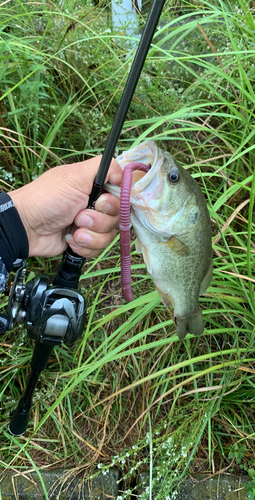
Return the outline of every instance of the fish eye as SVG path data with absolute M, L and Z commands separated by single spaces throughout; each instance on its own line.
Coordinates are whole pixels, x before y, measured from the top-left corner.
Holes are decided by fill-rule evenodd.
M 176 183 L 180 180 L 180 176 L 178 172 L 177 171 L 173 171 L 168 174 L 168 177 L 171 183 Z

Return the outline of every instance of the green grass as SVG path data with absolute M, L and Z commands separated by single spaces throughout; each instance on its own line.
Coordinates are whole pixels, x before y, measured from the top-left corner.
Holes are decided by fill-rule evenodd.
M 11 437 L 7 431 L 10 412 L 14 409 L 28 377 L 32 345 L 21 325 L 1 338 L 1 420 L 0 451 L 2 472 L 11 467 L 18 471 L 26 467 L 34 468 L 64 466 L 73 468 L 83 463 L 88 475 L 93 471 L 107 471 L 111 464 L 120 467 L 125 477 L 123 498 L 128 498 L 136 477 L 143 468 L 149 471 L 149 486 L 141 498 L 165 499 L 188 473 L 248 472 L 254 468 L 255 379 L 254 354 L 254 198 L 255 192 L 254 157 L 254 107 L 255 53 L 254 14 L 246 2 L 196 2 L 167 3 L 118 144 L 118 152 L 151 137 L 189 169 L 204 191 L 213 224 L 214 273 L 211 285 L 200 301 L 206 326 L 202 338 L 188 337 L 179 343 L 171 316 L 161 302 L 142 261 L 134 250 L 132 256 L 133 302 L 125 305 L 120 291 L 120 260 L 118 239 L 96 259 L 86 263 L 80 285 L 88 305 L 87 323 L 83 338 L 73 346 L 57 348 L 36 389 L 32 418 L 27 433 L 20 439 Z M 125 50 L 124 37 L 110 32 L 105 8 L 96 8 L 88 1 L 79 6 L 66 2 L 52 5 L 11 2 L 1 6 L 0 71 L 2 92 L 0 97 L 1 183 L 4 190 L 9 185 L 16 187 L 31 180 L 48 168 L 63 162 L 79 160 L 102 153 L 134 52 Z M 54 275 L 57 263 L 54 259 L 32 259 L 28 270 Z M 254 489 L 251 482 L 250 496 Z

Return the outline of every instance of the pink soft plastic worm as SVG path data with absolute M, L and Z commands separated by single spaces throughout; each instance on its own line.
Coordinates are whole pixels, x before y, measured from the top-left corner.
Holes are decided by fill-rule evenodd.
M 120 202 L 120 221 L 119 225 L 120 233 L 121 265 L 121 274 L 122 290 L 125 300 L 129 302 L 132 301 L 131 280 L 131 270 L 130 247 L 130 198 L 132 183 L 132 172 L 135 170 L 141 170 L 147 173 L 149 169 L 148 165 L 138 162 L 130 162 L 124 169 L 121 189 Z

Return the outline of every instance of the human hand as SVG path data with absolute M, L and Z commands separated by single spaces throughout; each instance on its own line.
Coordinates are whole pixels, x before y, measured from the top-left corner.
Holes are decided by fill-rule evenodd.
M 119 217 L 119 200 L 114 196 L 108 193 L 102 194 L 95 203 L 95 210 L 86 209 L 93 184 L 100 163 L 101 157 L 99 156 L 86 161 L 53 168 L 43 174 L 34 181 L 14 191 L 8 193 L 13 200 L 27 233 L 29 244 L 29 256 L 38 256 L 49 257 L 62 254 L 69 244 L 73 251 L 85 258 L 94 257 L 110 244 L 116 235 Z M 116 161 L 113 159 L 105 181 L 113 184 L 120 185 L 122 177 L 122 170 Z

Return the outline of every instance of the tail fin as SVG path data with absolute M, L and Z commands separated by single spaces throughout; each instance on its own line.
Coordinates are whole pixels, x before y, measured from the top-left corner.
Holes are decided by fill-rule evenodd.
M 202 334 L 203 334 L 204 328 L 202 313 L 201 309 L 199 308 L 196 314 L 193 315 L 189 317 L 175 317 L 175 323 L 178 336 L 180 340 L 184 339 L 187 333 L 194 334 L 192 335 L 198 336 Z

